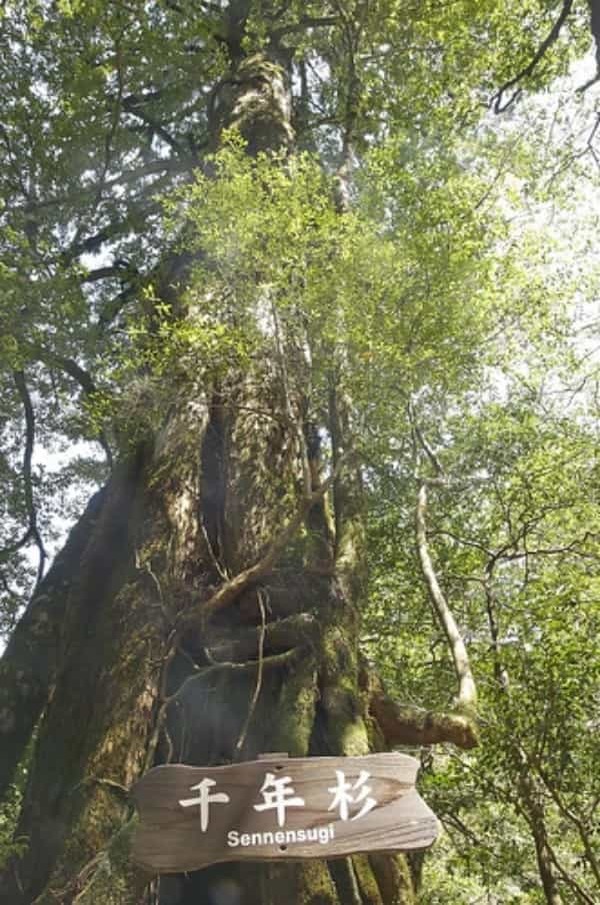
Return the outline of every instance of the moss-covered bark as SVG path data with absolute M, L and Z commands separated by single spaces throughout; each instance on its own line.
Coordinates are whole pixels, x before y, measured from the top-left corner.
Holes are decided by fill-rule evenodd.
M 281 865 L 218 866 L 189 877 L 160 878 L 152 892 L 141 893 L 150 879 L 133 870 L 127 856 L 130 813 L 125 790 L 154 760 L 211 764 L 251 758 L 264 751 L 287 751 L 290 755 L 361 754 L 371 750 L 366 698 L 359 684 L 358 609 L 336 576 L 305 568 L 311 537 L 302 531 L 274 569 L 202 628 L 177 630 L 178 615 L 200 606 L 220 579 L 202 509 L 202 473 L 212 475 L 206 446 L 211 416 L 209 405 L 184 416 L 171 412 L 155 446 L 139 464 L 123 507 L 128 517 L 116 551 L 112 522 L 99 520 L 92 547 L 111 551 L 95 594 L 88 589 L 70 610 L 65 662 L 40 728 L 19 833 L 29 837 L 29 850 L 5 872 L 0 894 L 2 905 L 65 902 L 133 903 L 142 901 L 182 905 L 214 902 L 218 890 L 224 901 L 244 903 L 288 902 L 292 905 L 308 903 L 411 903 L 412 893 L 405 864 L 397 859 L 358 857 L 337 862 Z M 223 510 L 240 487 L 252 503 L 225 542 L 222 569 L 242 562 L 249 532 L 258 551 L 280 527 L 280 512 L 259 505 L 261 486 L 268 499 L 267 473 L 254 470 L 254 459 L 238 452 L 237 444 L 264 445 L 264 453 L 277 457 L 274 444 L 288 441 L 269 429 L 245 439 L 244 417 L 231 410 L 227 442 L 210 454 L 229 457 Z M 263 640 L 262 664 L 257 657 L 261 636 Z
M 64 618 L 66 643 L 52 694 L 41 722 L 18 833 L 29 837 L 27 852 L 9 865 L 0 882 L 0 905 L 48 905 L 59 902 L 164 905 L 280 905 L 410 905 L 414 898 L 405 859 L 357 856 L 332 863 L 221 865 L 187 876 L 148 879 L 132 869 L 127 853 L 132 820 L 126 790 L 153 762 L 226 763 L 274 750 L 297 756 L 367 754 L 377 733 L 359 678 L 358 636 L 362 570 L 359 482 L 335 483 L 335 539 L 322 496 L 305 514 L 304 523 L 272 564 L 216 612 L 202 613 L 214 590 L 259 559 L 291 513 L 301 473 L 296 433 L 277 415 L 284 391 L 278 370 L 268 361 L 254 363 L 246 372 L 197 384 L 193 376 L 174 387 L 150 442 L 141 443 L 123 498 L 119 531 L 107 516 L 95 525 L 81 563 L 72 563 L 72 589 Z M 224 125 L 235 123 L 247 138 L 250 152 L 291 144 L 288 74 L 273 60 L 255 58 L 240 63 L 233 77 L 215 90 L 214 141 Z M 308 450 L 313 493 L 320 483 L 318 450 Z M 336 444 L 343 446 L 343 419 L 335 424 Z M 301 399 L 294 413 L 303 432 L 303 404 Z M 276 417 L 258 419 L 251 412 L 272 410 Z

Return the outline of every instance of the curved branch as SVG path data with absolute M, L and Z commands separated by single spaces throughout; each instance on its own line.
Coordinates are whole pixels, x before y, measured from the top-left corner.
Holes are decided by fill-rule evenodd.
M 248 673 L 257 670 L 262 671 L 266 668 L 277 668 L 290 664 L 299 654 L 302 648 L 292 648 L 281 653 L 262 658 L 262 660 L 256 659 L 242 663 L 232 662 L 216 662 L 201 668 L 187 676 L 177 690 L 163 700 L 159 714 L 159 719 L 170 705 L 181 698 L 190 685 L 205 679 L 219 671 L 238 672 Z
M 593 85 L 600 79 L 600 0 L 588 0 L 588 4 L 590 9 L 590 29 L 594 39 L 595 47 L 596 73 L 587 82 L 578 89 L 581 94 Z
M 300 17 L 298 22 L 288 24 L 272 31 L 270 35 L 271 39 L 276 41 L 287 35 L 300 31 L 304 32 L 309 28 L 325 28 L 334 27 L 339 24 L 339 17 L 335 16 L 307 16 Z
M 53 360 L 70 376 L 80 385 L 86 397 L 91 398 L 97 391 L 94 381 L 90 374 L 73 359 L 60 356 L 53 356 Z M 104 431 L 100 429 L 97 434 L 97 439 L 105 454 L 108 466 L 112 470 L 114 462 L 111 449 Z
M 468 654 L 458 626 L 439 584 L 431 558 L 427 541 L 425 521 L 427 502 L 427 484 L 422 483 L 419 490 L 416 513 L 416 526 L 417 548 L 421 569 L 427 585 L 431 601 L 449 644 L 459 685 L 459 691 L 457 701 L 461 706 L 469 708 L 475 707 L 477 699 L 476 687 L 469 660 Z
M 547 52 L 557 40 L 564 24 L 571 12 L 574 0 L 563 0 L 563 4 L 559 15 L 551 30 L 540 46 L 529 64 L 525 67 L 515 76 L 503 84 L 493 96 L 490 103 L 497 114 L 504 112 L 514 103 L 521 93 L 522 88 L 517 88 L 506 102 L 502 104 L 503 95 L 510 89 L 516 87 L 522 80 L 531 76 L 538 64 L 543 58 Z
M 386 743 L 389 747 L 400 745 L 429 745 L 449 742 L 463 749 L 470 749 L 478 746 L 478 735 L 474 721 L 464 714 L 435 712 L 400 703 L 387 695 L 380 680 L 369 677 L 369 709 L 383 735 Z
M 585 821 L 566 804 L 559 790 L 546 771 L 538 763 L 537 771 L 541 779 L 560 812 L 563 816 L 573 823 L 576 828 L 584 850 L 586 858 L 591 869 L 599 889 L 600 889 L 600 863 L 594 851 L 593 844 L 593 828 L 591 833 L 586 826 Z
M 53 352 L 46 350 L 39 346 L 32 346 L 31 351 L 36 358 L 50 366 L 54 365 L 62 370 L 69 376 L 78 383 L 86 397 L 90 398 L 98 391 L 91 374 L 80 365 L 74 359 L 59 355 Z M 111 449 L 105 433 L 100 429 L 97 433 L 96 438 L 105 454 L 108 467 L 111 471 L 114 463 Z
M 254 715 L 261 691 L 263 678 L 264 660 L 264 648 L 266 629 L 266 618 L 265 597 L 264 592 L 259 589 L 257 597 L 258 606 L 260 611 L 261 620 L 260 633 L 258 641 L 257 659 L 258 665 L 255 685 L 253 693 L 245 720 L 234 749 L 234 760 L 241 754 L 252 719 Z

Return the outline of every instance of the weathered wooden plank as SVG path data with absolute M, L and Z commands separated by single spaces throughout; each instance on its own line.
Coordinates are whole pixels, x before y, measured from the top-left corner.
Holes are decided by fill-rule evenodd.
M 132 792 L 141 817 L 132 852 L 135 860 L 142 866 L 164 873 L 196 870 L 213 863 L 232 860 L 265 860 L 337 857 L 356 852 L 414 850 L 431 846 L 438 833 L 437 819 L 414 789 L 418 761 L 403 754 L 392 753 L 350 758 L 271 758 L 227 766 L 206 768 L 177 765 L 155 767 L 138 782 Z

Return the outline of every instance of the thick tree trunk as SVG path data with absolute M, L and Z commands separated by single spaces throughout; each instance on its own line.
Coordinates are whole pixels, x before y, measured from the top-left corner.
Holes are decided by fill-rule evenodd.
M 352 479 L 345 494 L 336 483 L 338 537 L 333 543 L 320 483 L 318 449 L 310 448 L 311 498 L 291 514 L 290 490 L 298 486 L 300 453 L 281 413 L 282 388 L 278 371 L 266 360 L 251 375 L 232 375 L 217 386 L 175 386 L 161 430 L 141 446 L 121 483 L 115 477 L 104 492 L 101 513 L 93 524 L 94 508 L 85 515 L 80 531 L 90 533 L 86 543 L 73 536 L 63 556 L 70 591 L 64 606 L 58 602 L 52 623 L 62 622 L 59 646 L 49 634 L 44 642 L 49 657 L 60 650 L 29 703 L 13 686 L 11 706 L 27 710 L 8 774 L 42 710 L 18 834 L 29 839 L 26 853 L 9 864 L 0 881 L 0 905 L 68 903 L 118 903 L 268 905 L 409 905 L 414 899 L 410 873 L 404 857 L 357 856 L 328 864 L 221 865 L 187 876 L 152 879 L 138 874 L 128 860 L 128 830 L 133 825 L 126 790 L 152 763 L 174 761 L 205 765 L 249 759 L 264 751 L 286 751 L 291 755 L 360 755 L 376 749 L 382 738 L 359 676 L 358 636 L 361 572 L 359 483 Z M 222 124 L 237 123 L 252 152 L 291 143 L 286 75 L 274 61 L 243 61 L 234 77 L 216 96 L 215 137 Z M 230 578 L 261 562 L 248 580 L 229 586 Z M 218 587 L 233 587 L 216 608 L 209 605 Z M 278 537 L 286 537 L 285 548 L 261 561 Z M 281 534 L 289 519 L 300 531 Z M 251 411 L 272 411 L 274 418 L 258 417 Z M 25 635 L 33 610 L 18 631 Z M 303 431 L 301 406 L 295 414 Z
M 24 615 L 12 635 L 0 663 L 0 790 L 0 799 L 5 796 L 19 763 L 22 759 L 37 721 L 48 702 L 64 643 L 63 625 L 79 562 L 85 553 L 107 496 L 106 489 L 92 498 L 78 524 L 74 527 L 64 548 L 41 583 Z
M 127 788 L 156 759 L 212 764 L 252 758 L 262 751 L 279 750 L 293 755 L 367 753 L 376 734 L 359 683 L 356 608 L 334 574 L 311 569 L 307 561 L 313 546 L 296 539 L 274 569 L 201 630 L 188 626 L 177 634 L 177 614 L 195 608 L 219 581 L 216 539 L 230 552 L 221 569 L 233 562 L 241 569 L 254 559 L 282 521 L 275 479 L 255 470 L 256 457 L 285 465 L 286 441 L 279 428 L 260 432 L 251 418 L 238 416 L 232 404 L 224 426 L 221 406 L 186 405 L 181 401 L 177 416 L 171 415 L 160 444 L 129 472 L 129 495 L 119 495 L 128 527 L 116 535 L 106 500 L 103 519 L 97 521 L 87 548 L 106 552 L 96 586 L 75 582 L 83 591 L 70 599 L 64 664 L 39 729 L 26 798 L 17 834 L 29 836 L 29 850 L 5 872 L 0 893 L 2 905 L 61 902 L 138 903 L 149 878 L 136 874 L 127 860 Z M 404 858 L 358 857 L 338 862 L 266 866 L 222 865 L 187 877 L 162 877 L 146 900 L 158 903 L 240 902 L 403 903 L 412 901 L 410 876 Z M 263 660 L 257 659 L 262 634 Z M 218 488 L 227 472 L 227 489 Z M 239 515 L 243 492 L 244 518 Z

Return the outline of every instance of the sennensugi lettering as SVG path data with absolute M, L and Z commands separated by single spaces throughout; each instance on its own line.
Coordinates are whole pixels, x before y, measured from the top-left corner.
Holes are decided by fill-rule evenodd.
M 372 789 L 366 782 L 371 778 L 369 773 L 363 769 L 355 782 L 348 781 L 343 770 L 335 770 L 337 784 L 326 789 L 332 796 L 328 811 L 337 810 L 340 821 L 358 820 L 377 806 L 377 800 L 371 796 Z M 288 808 L 301 808 L 305 806 L 305 800 L 296 794 L 290 776 L 276 776 L 272 772 L 267 772 L 259 792 L 262 796 L 262 802 L 252 806 L 256 812 L 273 811 L 278 827 L 283 830 L 285 826 Z M 199 807 L 200 825 L 202 833 L 208 831 L 211 805 L 216 804 L 225 805 L 232 801 L 226 792 L 210 791 L 217 785 L 216 780 L 206 777 L 200 782 L 189 789 L 198 793 L 197 797 L 180 799 L 179 804 L 184 808 Z M 310 829 L 289 831 L 295 834 L 291 842 L 306 841 L 299 833 L 306 834 L 306 840 L 324 842 L 323 834 L 319 836 L 315 827 Z M 256 834 L 243 834 L 239 841 L 227 844 L 247 846 L 260 843 L 251 842 Z M 285 833 L 277 832 L 272 834 L 275 844 L 283 844 L 285 840 Z M 318 834 L 313 838 L 309 834 L 313 831 Z
M 309 842 L 317 842 L 324 845 L 335 838 L 335 831 L 333 823 L 323 826 L 308 828 L 281 830 L 274 832 L 267 832 L 241 833 L 236 830 L 230 830 L 227 835 L 227 845 L 232 848 L 271 845 L 291 845 Z
M 209 790 L 216 785 L 216 781 L 209 778 L 204 778 L 200 783 L 194 786 L 190 787 L 190 791 L 198 791 L 198 796 L 194 798 L 180 799 L 179 803 L 181 807 L 186 808 L 198 805 L 200 809 L 200 815 L 201 831 L 205 833 L 209 825 L 209 810 L 210 804 L 214 803 L 227 804 L 230 800 L 229 796 L 225 793 L 217 793 L 211 794 Z
M 277 822 L 280 827 L 285 826 L 286 811 L 287 807 L 303 807 L 305 803 L 301 797 L 295 796 L 293 787 L 291 785 L 291 777 L 287 776 L 276 778 L 273 773 L 267 772 L 260 792 L 263 796 L 263 803 L 254 805 L 254 809 L 258 812 L 273 809 L 277 811 Z
M 350 819 L 354 820 L 360 819 L 377 805 L 376 800 L 370 796 L 371 788 L 366 784 L 371 775 L 363 769 L 354 784 L 346 780 L 345 773 L 340 770 L 336 770 L 337 785 L 327 789 L 334 796 L 328 810 L 338 809 L 340 820 L 345 821 L 349 820 L 349 805 L 361 805 L 360 811 Z

